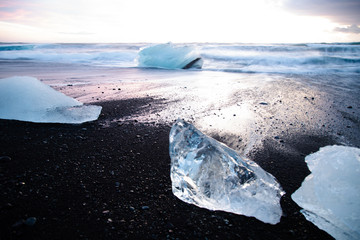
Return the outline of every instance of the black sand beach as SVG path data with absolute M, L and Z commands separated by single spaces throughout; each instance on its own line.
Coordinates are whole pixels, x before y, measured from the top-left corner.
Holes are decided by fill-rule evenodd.
M 332 239 L 327 234 L 305 220 L 288 194 L 283 197 L 281 203 L 285 214 L 280 223 L 275 226 L 263 223 L 255 219 L 224 212 L 206 210 L 184 203 L 172 194 L 170 177 L 170 159 L 168 153 L 168 142 L 169 126 L 153 124 L 142 124 L 135 122 L 114 123 L 104 127 L 103 123 L 114 115 L 118 116 L 130 114 L 152 103 L 152 99 L 130 99 L 130 100 L 101 103 L 103 111 L 99 121 L 78 125 L 40 124 L 1 120 L 1 137 L 2 155 L 1 164 L 1 217 L 2 239 L 120 239 L 127 238 L 150 239 L 296 239 Z M 299 187 L 303 179 L 309 172 L 303 160 L 304 156 L 324 145 L 332 143 L 331 139 L 314 136 L 304 136 L 304 141 L 295 144 L 304 155 L 285 154 L 272 148 L 271 144 L 266 144 L 264 149 L 254 152 L 254 159 L 265 159 L 258 164 L 271 173 L 281 182 L 285 192 L 291 193 Z M 26 220 L 33 217 L 37 220 L 32 227 L 26 224 Z
M 90 84 L 77 87 L 70 85 L 58 86 L 57 89 L 73 97 L 87 100 L 103 107 L 102 113 L 97 121 L 77 125 L 65 124 L 41 124 L 7 120 L 0 120 L 0 189 L 2 196 L 0 200 L 0 217 L 1 239 L 332 239 L 332 237 L 306 220 L 300 212 L 300 208 L 291 200 L 291 194 L 299 187 L 306 176 L 310 173 L 303 158 L 323 146 L 339 143 L 339 137 L 334 136 L 334 128 L 324 128 L 320 131 L 296 131 L 285 121 L 283 129 L 289 127 L 290 131 L 284 131 L 275 138 L 271 135 L 264 137 L 262 143 L 248 152 L 248 156 L 278 179 L 286 193 L 281 200 L 283 215 L 281 222 L 275 225 L 266 224 L 254 218 L 218 211 L 211 211 L 187 204 L 176 198 L 171 192 L 169 145 L 168 138 L 171 124 L 156 121 L 142 122 L 132 118 L 133 115 L 140 116 L 159 111 L 165 99 L 144 95 L 130 98 L 131 88 L 135 83 L 109 85 L 108 91 L 121 95 L 123 99 L 114 99 L 113 95 L 107 95 L 111 100 L 107 100 L 101 89 L 94 95 L 88 93 L 84 97 L 79 92 L 87 90 L 92 93 L 100 86 Z M 355 140 L 359 130 L 358 107 L 353 105 L 351 110 L 344 97 L 340 102 L 348 119 L 337 118 L 333 121 L 339 130 L 347 127 L 342 124 L 345 120 L 353 124 L 348 128 Z M 50 82 L 49 76 L 53 73 L 49 69 L 36 76 L 36 71 L 30 70 L 22 73 Z M 221 141 L 227 136 L 214 132 L 209 134 Z M 301 96 L 304 104 L 312 101 Z M 314 119 L 313 125 L 319 125 Z M 170 116 L 174 118 L 182 116 Z

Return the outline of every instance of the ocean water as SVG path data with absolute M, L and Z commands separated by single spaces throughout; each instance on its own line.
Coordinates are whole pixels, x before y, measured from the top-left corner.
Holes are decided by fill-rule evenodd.
M 187 44 L 200 54 L 204 61 L 203 70 L 248 73 L 273 73 L 296 74 L 360 74 L 360 43 L 312 44 L 216 44 Z M 150 44 L 36 44 L 2 43 L 0 46 L 0 60 L 29 61 L 82 64 L 93 66 L 102 66 L 128 68 L 138 67 L 137 57 L 140 50 Z M 180 46 L 183 44 L 176 44 Z

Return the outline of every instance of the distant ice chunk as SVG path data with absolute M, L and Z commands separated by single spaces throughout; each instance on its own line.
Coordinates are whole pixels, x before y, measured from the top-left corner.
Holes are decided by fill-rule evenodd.
M 360 239 L 360 149 L 352 147 L 340 146 L 335 145 L 322 148 L 316 153 L 308 155 L 305 160 L 311 172 L 311 174 L 305 178 L 301 186 L 296 192 L 292 194 L 292 198 L 299 206 L 303 208 L 302 213 L 307 219 L 337 239 Z
M 12 77 L 8 78 L 0 79 L 0 118 L 5 119 L 28 121 L 32 122 L 65 123 L 81 123 L 96 120 L 101 112 L 101 107 L 92 105 L 84 105 L 80 102 L 57 91 L 33 77 Z
M 138 57 L 139 66 L 144 67 L 152 67 L 170 69 L 179 69 L 198 68 L 202 68 L 203 61 L 200 56 L 193 47 L 189 46 L 177 46 L 171 43 L 165 44 L 160 44 L 147 47 L 143 49 L 139 52 L 139 59 Z
M 252 216 L 266 223 L 275 224 L 279 222 L 282 214 L 282 210 L 280 204 L 280 199 L 284 192 L 279 184 L 273 176 L 265 171 L 253 161 L 242 158 L 233 150 L 221 143 L 203 134 L 192 125 L 182 120 L 178 120 L 171 129 L 169 138 L 170 142 L 171 171 L 172 189 L 174 195 L 185 202 L 212 210 L 220 210 L 248 216 Z

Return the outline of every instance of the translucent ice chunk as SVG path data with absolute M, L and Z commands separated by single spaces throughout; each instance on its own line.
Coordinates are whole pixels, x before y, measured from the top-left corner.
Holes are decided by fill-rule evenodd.
M 37 122 L 68 123 L 81 123 L 96 120 L 101 112 L 101 107 L 92 105 L 84 105 L 80 102 L 59 92 L 44 84 L 36 78 L 30 77 L 12 77 L 10 78 L 0 79 L 0 118 L 5 119 L 20 120 L 24 121 Z
M 170 149 L 172 190 L 175 196 L 184 201 L 198 206 L 212 210 L 220 210 L 248 216 L 252 216 L 266 223 L 275 224 L 279 222 L 282 214 L 282 210 L 280 204 L 280 198 L 284 193 L 279 184 L 273 176 L 265 171 L 254 162 L 241 157 L 233 150 L 221 143 L 203 134 L 192 125 L 182 120 L 177 120 L 170 132 Z
M 152 67 L 170 69 L 180 69 L 197 68 L 201 68 L 203 62 L 200 56 L 193 47 L 189 46 L 177 46 L 170 43 L 165 44 L 160 44 L 147 47 L 143 49 L 139 52 L 139 59 L 138 57 L 139 66 L 144 67 Z
M 352 147 L 340 146 L 335 145 L 322 148 L 316 153 L 308 155 L 305 160 L 311 172 L 303 182 L 301 186 L 296 192 L 292 194 L 292 198 L 299 206 L 303 208 L 302 213 L 307 219 L 337 239 L 360 239 L 360 149 Z

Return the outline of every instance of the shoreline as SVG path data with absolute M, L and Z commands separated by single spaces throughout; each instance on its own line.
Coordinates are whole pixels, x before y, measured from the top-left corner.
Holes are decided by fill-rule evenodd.
M 42 124 L 4 120 L 0 120 L 2 156 L 8 156 L 12 159 L 1 159 L 1 167 L 2 197 L 0 206 L 1 212 L 2 239 L 117 239 L 121 238 L 162 239 L 166 238 L 173 239 L 230 239 L 234 238 L 257 239 L 302 239 L 307 238 L 332 239 L 329 235 L 306 220 L 300 212 L 300 208 L 289 197 L 300 185 L 303 179 L 309 172 L 304 161 L 304 155 L 316 151 L 319 147 L 335 143 L 326 136 L 305 136 L 301 138 L 285 139 L 284 145 L 289 144 L 298 149 L 301 155 L 294 151 L 284 152 L 274 146 L 272 139 L 265 140 L 264 146 L 253 151 L 249 154 L 259 165 L 278 179 L 286 193 L 281 201 L 283 216 L 280 223 L 276 225 L 265 224 L 253 218 L 219 211 L 212 211 L 184 203 L 172 194 L 170 176 L 170 158 L 168 152 L 168 136 L 171 126 L 158 123 L 144 123 L 133 121 L 112 122 L 113 117 L 125 117 L 145 110 L 154 100 L 149 97 L 96 103 L 104 108 L 97 121 L 77 125 L 59 124 Z M 35 216 L 37 222 L 30 227 L 21 221 Z
M 0 200 L 0 213 L 1 239 L 163 239 L 310 239 L 333 239 L 328 234 L 307 221 L 291 198 L 291 194 L 298 189 L 306 176 L 310 173 L 304 160 L 305 156 L 327 145 L 340 144 L 360 147 L 360 111 L 357 85 L 350 89 L 321 85 L 314 76 L 292 76 L 261 74 L 241 74 L 201 71 L 173 71 L 153 69 L 122 69 L 73 65 L 10 61 L 0 66 L 0 78 L 21 74 L 36 77 L 57 90 L 86 104 L 100 105 L 104 108 L 98 120 L 78 125 L 33 123 L 0 119 L 0 190 L 3 196 Z M 218 211 L 212 211 L 184 203 L 172 194 L 170 177 L 169 136 L 171 125 L 179 117 L 184 118 L 206 134 L 229 146 L 257 163 L 278 180 L 286 193 L 281 200 L 283 217 L 277 225 L 264 224 L 254 218 Z M 323 80 L 329 76 L 322 76 Z

